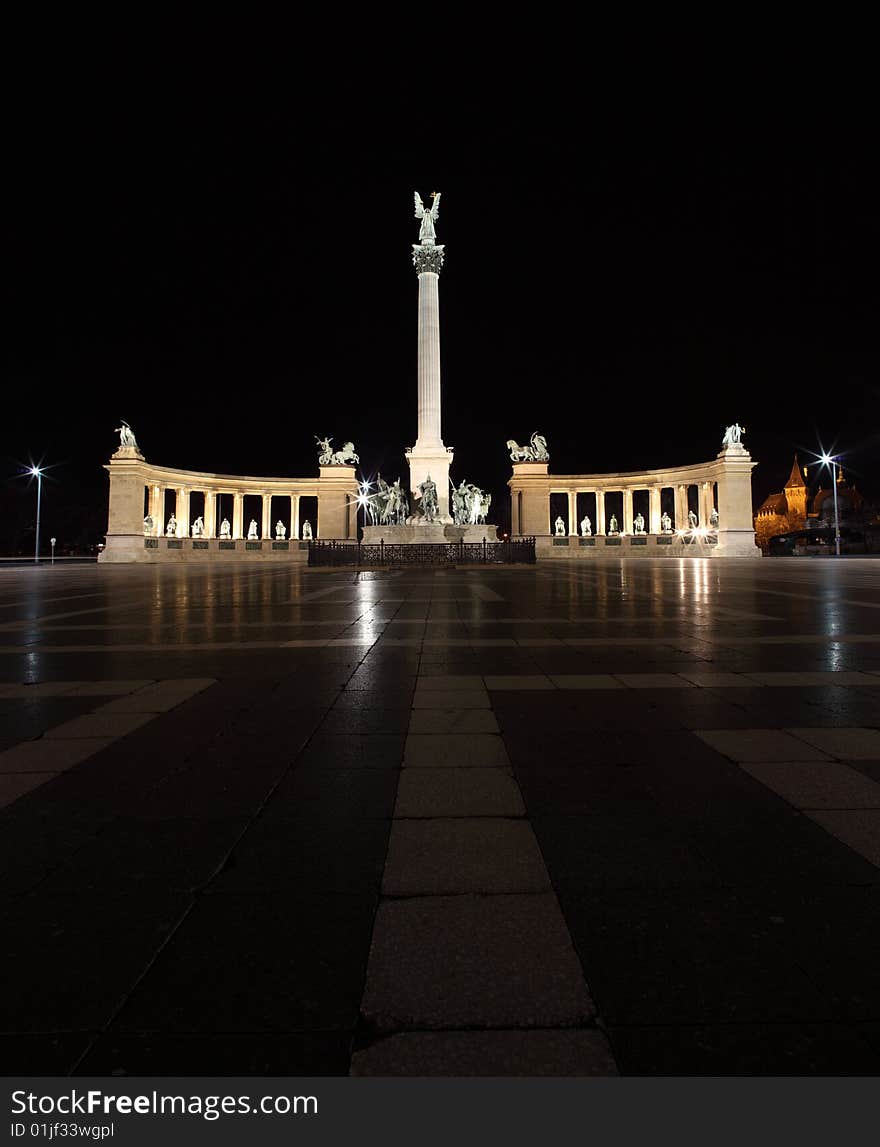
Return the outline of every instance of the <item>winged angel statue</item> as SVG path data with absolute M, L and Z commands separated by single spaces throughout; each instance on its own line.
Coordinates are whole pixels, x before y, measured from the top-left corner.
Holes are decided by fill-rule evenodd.
M 415 208 L 415 217 L 422 220 L 419 237 L 421 243 L 434 243 L 436 238 L 434 223 L 438 217 L 440 192 L 431 192 L 432 206 L 427 210 L 417 190 L 414 194 Z

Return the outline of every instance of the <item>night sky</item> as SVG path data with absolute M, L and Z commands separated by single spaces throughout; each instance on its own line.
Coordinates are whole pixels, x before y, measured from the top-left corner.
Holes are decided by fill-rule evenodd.
M 444 440 L 457 451 L 452 476 L 485 486 L 506 506 L 510 465 L 504 442 L 544 433 L 556 473 L 611 471 L 700 462 L 715 456 L 726 424 L 739 421 L 754 459 L 756 505 L 787 478 L 793 454 L 834 447 L 864 492 L 880 496 L 880 379 L 877 347 L 878 199 L 875 133 L 851 109 L 795 99 L 722 108 L 689 98 L 674 110 L 638 89 L 630 100 L 542 102 L 502 115 L 488 104 L 451 112 L 379 114 L 354 100 L 343 115 L 281 102 L 202 98 L 176 103 L 50 89 L 34 96 L 5 142 L 12 201 L 4 216 L 6 414 L 0 445 L 3 548 L 23 545 L 34 494 L 16 473 L 31 458 L 53 467 L 43 491 L 47 527 L 73 539 L 106 525 L 106 461 L 119 442 L 113 428 L 126 418 L 149 462 L 233 474 L 309 476 L 317 471 L 315 435 L 355 441 L 364 473 L 406 477 L 403 449 L 415 441 L 417 282 L 410 255 L 420 226 L 413 216 L 412 193 L 443 192 L 436 234 L 447 250 L 440 286 Z

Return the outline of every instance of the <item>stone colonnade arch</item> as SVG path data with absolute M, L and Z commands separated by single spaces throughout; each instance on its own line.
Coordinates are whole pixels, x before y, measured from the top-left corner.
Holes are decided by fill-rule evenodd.
M 318 477 L 308 478 L 238 476 L 183 470 L 149 464 L 137 447 L 120 447 L 106 467 L 110 480 L 107 540 L 99 560 L 107 562 L 155 561 L 169 559 L 254 557 L 258 556 L 295 557 L 299 554 L 303 523 L 300 507 L 302 497 L 317 497 L 317 520 L 310 523 L 314 537 L 326 540 L 348 540 L 356 538 L 356 500 L 358 489 L 354 466 L 320 466 Z M 272 511 L 272 498 L 290 498 L 290 529 L 284 541 L 276 540 Z M 248 525 L 244 519 L 244 497 L 261 497 L 261 511 L 257 519 L 258 539 L 247 539 Z M 218 496 L 232 496 L 231 537 L 222 539 Z M 204 495 L 203 532 L 194 538 L 191 494 Z M 176 530 L 168 537 L 164 502 L 168 491 L 173 492 Z M 153 526 L 145 526 L 145 507 Z
M 751 471 L 755 464 L 743 446 L 725 446 L 712 462 L 636 472 L 564 475 L 550 474 L 548 462 L 516 462 L 508 484 L 511 492 L 511 537 L 535 536 L 538 557 L 587 557 L 608 554 L 640 556 L 761 556 L 755 543 L 751 489 Z M 595 495 L 595 516 L 588 539 L 579 535 L 577 500 L 578 494 Z M 568 520 L 564 535 L 558 537 L 551 519 L 550 498 L 554 493 L 567 496 Z M 648 511 L 644 535 L 634 530 L 633 494 L 648 492 Z M 618 533 L 608 534 L 610 515 L 605 513 L 605 499 L 608 494 L 622 495 L 622 521 L 618 521 Z M 663 490 L 672 490 L 671 529 L 664 531 L 661 525 L 661 497 Z M 696 488 L 696 529 L 690 519 L 688 490 Z M 712 509 L 717 511 L 717 527 L 712 523 Z

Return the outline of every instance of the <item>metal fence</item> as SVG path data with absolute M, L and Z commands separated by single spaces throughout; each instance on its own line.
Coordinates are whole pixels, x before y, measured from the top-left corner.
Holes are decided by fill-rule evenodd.
M 308 566 L 375 566 L 446 565 L 535 563 L 535 537 L 499 542 L 466 543 L 460 542 L 421 544 L 378 543 L 374 544 L 314 541 L 309 543 Z

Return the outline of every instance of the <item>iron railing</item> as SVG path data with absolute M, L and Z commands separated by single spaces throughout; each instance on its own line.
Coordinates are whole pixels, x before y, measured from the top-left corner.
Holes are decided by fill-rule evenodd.
M 309 543 L 308 566 L 387 566 L 495 564 L 536 563 L 535 537 L 498 542 L 467 543 L 461 542 L 404 544 L 379 542 L 366 544 L 359 542 L 313 541 Z

